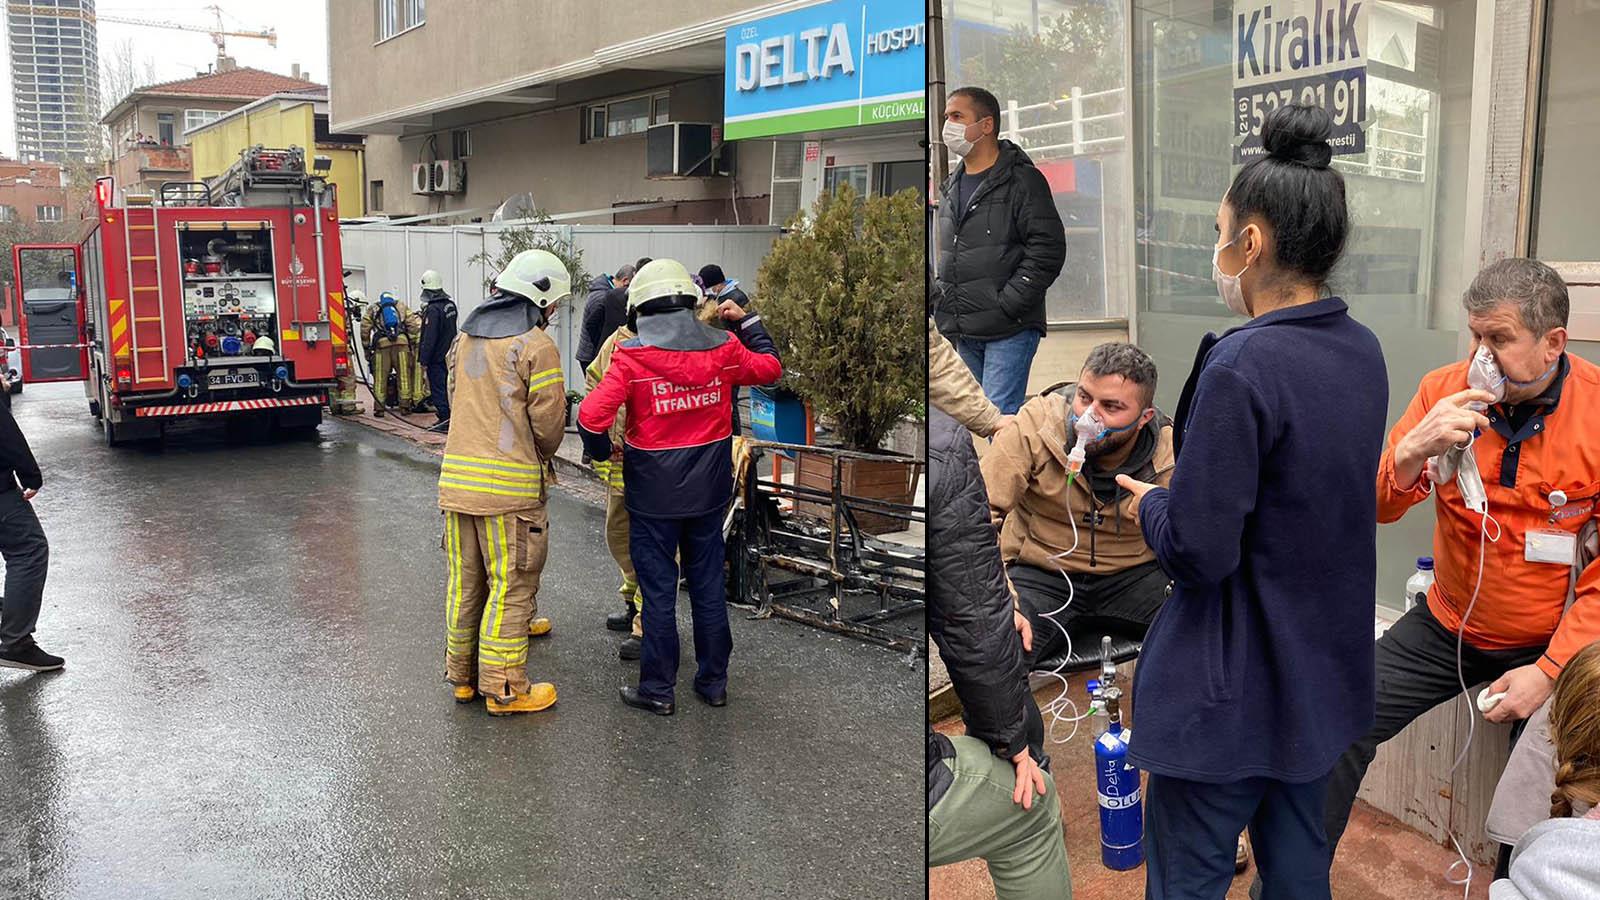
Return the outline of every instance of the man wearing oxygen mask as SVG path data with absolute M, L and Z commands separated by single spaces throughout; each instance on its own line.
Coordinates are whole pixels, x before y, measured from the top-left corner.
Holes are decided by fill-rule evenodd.
M 1030 667 L 1047 669 L 1067 647 L 1066 629 L 1077 623 L 1103 628 L 1133 637 L 1142 637 L 1165 598 L 1169 581 L 1145 542 L 1137 519 L 1138 499 L 1114 481 L 1119 473 L 1162 486 L 1168 485 L 1174 458 L 1172 422 L 1153 407 L 1158 371 L 1147 353 L 1127 343 L 1106 343 L 1092 349 L 1076 382 L 1052 387 L 1022 406 L 1012 426 L 1001 430 L 980 462 L 992 519 L 1001 532 L 1001 550 L 1031 637 Z
M 1346 826 L 1353 800 L 1378 746 L 1421 715 L 1462 692 L 1457 673 L 1457 637 L 1462 637 L 1460 665 L 1467 686 L 1488 682 L 1485 718 L 1498 723 L 1524 719 L 1544 703 L 1569 656 L 1600 637 L 1600 564 L 1574 574 L 1576 532 L 1595 515 L 1600 480 L 1600 367 L 1566 352 L 1569 299 L 1562 278 L 1548 266 L 1530 259 L 1505 259 L 1484 268 L 1468 289 L 1463 300 L 1473 340 L 1473 357 L 1430 372 L 1388 438 L 1377 477 L 1379 520 L 1392 523 L 1431 495 L 1436 516 L 1433 546 L 1437 579 L 1425 602 L 1407 611 L 1376 643 L 1376 723 L 1337 763 L 1329 782 L 1325 817 L 1330 843 L 1336 843 Z M 1576 574 L 1575 602 L 1567 608 L 1570 578 Z

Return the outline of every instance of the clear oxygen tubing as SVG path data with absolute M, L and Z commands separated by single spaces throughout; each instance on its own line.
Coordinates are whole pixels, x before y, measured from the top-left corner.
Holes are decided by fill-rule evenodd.
M 1041 615 L 1060 631 L 1066 643 L 1066 652 L 1062 662 L 1044 674 L 1060 682 L 1061 690 L 1057 697 L 1041 708 L 1041 715 L 1046 718 L 1046 739 L 1048 743 L 1065 744 L 1075 737 L 1080 722 L 1096 713 L 1093 704 L 1081 713 L 1071 697 L 1070 680 L 1061 672 L 1073 651 L 1071 636 L 1067 630 L 1055 617 L 1068 609 L 1075 598 L 1075 589 L 1069 574 L 1058 562 L 1076 551 L 1080 542 L 1075 516 L 1070 515 L 1070 498 L 1067 518 L 1073 534 L 1072 544 L 1067 550 L 1048 557 L 1068 585 L 1068 599 L 1059 607 Z M 1082 452 L 1088 441 L 1081 434 L 1071 453 L 1064 454 L 1079 467 L 1082 463 Z M 1065 491 L 1069 497 L 1079 470 L 1069 466 Z M 1062 723 L 1071 724 L 1071 731 L 1064 737 L 1054 737 Z M 1064 444 L 1057 442 L 1057 448 L 1064 451 Z

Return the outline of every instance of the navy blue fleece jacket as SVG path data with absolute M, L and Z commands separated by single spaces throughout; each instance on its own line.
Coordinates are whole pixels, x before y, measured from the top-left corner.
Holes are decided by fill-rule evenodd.
M 1144 537 L 1174 582 L 1174 591 L 1150 627 L 1135 675 L 1133 759 L 1141 768 L 1168 776 L 1213 783 L 1261 776 L 1299 784 L 1321 777 L 1374 720 L 1374 617 L 1377 523 L 1374 484 L 1385 433 L 1388 389 L 1385 365 L 1377 337 L 1351 317 L 1343 300 L 1330 298 L 1268 313 L 1218 337 L 1207 334 L 1177 409 L 1182 441 L 1170 488 L 1152 490 L 1141 502 L 1139 512 Z

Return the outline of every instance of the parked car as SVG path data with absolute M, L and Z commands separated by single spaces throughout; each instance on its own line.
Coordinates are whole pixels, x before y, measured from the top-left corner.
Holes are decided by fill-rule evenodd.
M 20 394 L 23 390 L 23 377 L 21 371 L 21 364 L 20 351 L 12 349 L 16 346 L 16 342 L 9 334 L 4 326 L 0 326 L 0 371 L 4 371 L 10 384 L 10 394 Z

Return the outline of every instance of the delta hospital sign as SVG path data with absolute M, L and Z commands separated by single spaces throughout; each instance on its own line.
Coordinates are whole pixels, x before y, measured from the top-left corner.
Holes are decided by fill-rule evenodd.
M 926 28 L 924 3 L 905 0 L 836 0 L 732 27 L 726 31 L 724 139 L 733 140 L 922 119 L 926 113 Z

